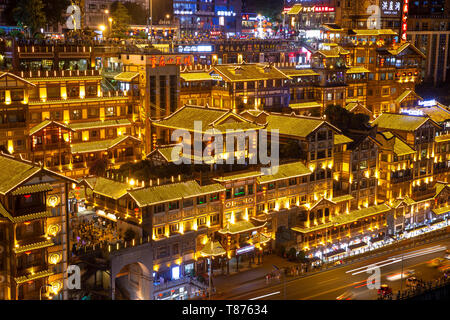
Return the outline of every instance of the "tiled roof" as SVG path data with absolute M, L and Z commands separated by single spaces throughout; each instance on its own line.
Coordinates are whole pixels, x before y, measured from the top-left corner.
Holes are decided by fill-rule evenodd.
M 113 120 L 97 121 L 92 122 L 72 123 L 67 126 L 75 131 L 91 129 L 98 128 L 114 127 L 125 126 L 131 125 L 131 122 L 127 119 L 121 119 L 117 120 Z
M 412 148 L 405 142 L 400 138 L 394 135 L 390 132 L 379 132 L 378 131 L 376 140 L 379 141 L 382 145 L 382 147 L 388 149 L 392 151 L 398 156 L 399 156 L 416 153 L 414 152 L 416 151 Z
M 192 180 L 193 181 L 182 182 L 150 187 L 127 191 L 130 195 L 137 203 L 139 207 L 144 207 L 149 205 L 153 205 L 164 202 L 180 200 L 180 199 L 193 197 L 225 191 L 225 188 L 219 184 L 215 183 L 201 186 L 196 181 Z
M 390 29 L 351 29 L 353 30 L 349 30 L 349 34 L 352 35 L 364 36 L 369 35 L 369 36 L 386 35 L 397 35 L 397 33 Z
M 305 137 L 321 126 L 327 122 L 323 120 L 303 117 L 299 117 L 294 115 L 269 114 L 266 119 L 267 123 L 267 131 L 278 129 L 280 135 L 283 135 L 297 137 Z M 338 131 L 340 129 L 335 129 Z
M 87 153 L 92 152 L 105 151 L 110 149 L 123 142 L 128 139 L 131 139 L 136 141 L 140 141 L 139 139 L 134 137 L 124 135 L 126 136 L 120 136 L 114 139 L 103 140 L 88 142 L 80 143 L 71 145 L 71 151 L 73 154 L 80 153 Z
M 300 161 L 291 163 L 279 165 L 277 173 L 272 175 L 263 175 L 258 178 L 259 183 L 266 183 L 286 179 L 307 175 L 311 174 L 311 171 Z
M 71 130 L 70 127 L 69 127 L 64 124 L 54 121 L 49 120 L 45 120 L 39 124 L 35 126 L 30 129 L 29 135 L 32 135 L 47 127 L 51 125 L 55 125 L 56 126 L 61 127 L 67 130 Z
M 281 69 L 279 70 L 289 77 L 308 76 L 314 76 L 319 75 L 318 73 L 311 69 L 302 69 L 291 68 L 287 69 Z
M 377 214 L 389 211 L 392 209 L 386 204 L 380 204 L 382 205 L 373 206 L 353 211 L 352 211 L 347 214 L 341 214 L 332 218 L 333 220 L 334 225 L 340 225 L 350 223 L 358 220 L 364 218 Z
M 331 222 L 328 222 L 324 224 L 321 224 L 307 228 L 308 227 L 293 227 L 292 230 L 302 233 L 307 233 L 319 230 L 326 228 L 354 222 L 360 219 L 368 217 L 377 214 L 389 211 L 392 209 L 386 204 L 381 205 L 373 206 L 349 212 L 350 213 L 343 213 L 337 216 L 333 217 Z
M 226 129 L 241 130 L 257 129 L 262 127 L 260 125 L 254 124 L 248 120 L 228 110 L 186 105 L 162 120 L 152 122 L 152 124 L 156 126 L 166 127 L 176 129 L 184 129 L 192 132 L 195 128 L 195 122 L 201 123 L 202 132 L 215 129 L 225 133 Z
M 200 251 L 200 255 L 208 257 L 213 256 L 220 256 L 226 254 L 226 252 L 222 246 L 219 241 L 214 241 L 212 244 L 210 240 L 208 240 L 208 241 Z
M 4 195 L 11 190 L 35 174 L 40 170 L 40 168 L 29 163 L 15 159 L 11 157 L 7 156 L 0 156 L 0 194 Z
M 334 145 L 344 144 L 346 143 L 350 143 L 354 141 L 350 138 L 342 134 L 335 134 L 334 137 Z
M 22 284 L 22 283 L 34 280 L 45 277 L 50 276 L 54 274 L 54 272 L 49 269 L 47 270 L 45 270 L 31 274 L 30 274 L 23 276 L 14 278 L 15 282 L 18 284 Z
M 445 122 L 450 120 L 450 112 L 440 107 L 436 106 L 434 107 L 430 107 L 422 108 L 418 109 L 427 115 L 434 121 L 438 123 L 440 123 Z
M 21 253 L 27 251 L 39 249 L 44 248 L 51 246 L 55 245 L 54 244 L 52 240 L 45 240 L 43 241 L 37 242 L 13 248 L 13 250 L 16 254 Z
M 401 45 L 396 49 L 388 50 L 392 55 L 397 55 L 399 54 L 407 48 L 410 48 L 424 58 L 426 58 L 425 54 L 422 52 L 410 42 L 406 42 Z
M 445 206 L 447 207 L 436 208 L 431 210 L 437 215 L 444 214 L 450 211 L 450 206 Z
M 181 72 L 179 77 L 185 81 L 204 81 L 211 80 L 213 79 L 209 73 L 207 72 Z
M 127 100 L 130 98 L 127 96 L 104 96 L 102 97 L 91 97 L 79 98 L 57 99 L 47 100 L 46 102 L 40 101 L 29 101 L 28 104 L 31 105 L 44 105 L 63 104 L 86 103 L 95 102 L 112 101 L 123 100 Z
M 221 65 L 215 65 L 213 68 L 224 78 L 232 82 L 249 81 L 266 80 L 285 79 L 289 79 L 289 77 L 275 67 L 271 65 L 265 64 L 248 64 L 243 64 Z
M 13 191 L 11 195 L 19 195 L 33 193 L 43 192 L 47 191 L 51 191 L 53 188 L 50 184 L 46 183 L 39 183 L 41 184 L 37 184 L 21 186 Z
M 139 76 L 139 72 L 122 72 L 115 76 L 114 75 L 114 80 L 128 82 L 132 81 L 135 78 Z
M 358 73 L 368 73 L 371 71 L 367 69 L 368 68 L 357 66 L 353 66 L 355 67 L 349 67 L 351 68 L 347 70 L 347 74 Z
M 116 200 L 122 197 L 126 194 L 128 189 L 130 186 L 126 183 L 100 177 L 93 178 L 86 178 L 85 180 L 89 186 L 93 189 L 93 192 L 104 196 Z
M 310 101 L 312 102 L 294 103 L 289 105 L 290 108 L 293 109 L 305 109 L 317 107 L 321 107 L 322 105 L 319 103 L 315 101 Z
M 259 225 L 252 223 L 253 222 L 242 220 L 244 221 L 239 221 L 234 223 L 230 223 L 228 222 L 224 228 L 218 231 L 219 233 L 224 234 L 236 234 L 249 231 L 255 230 L 264 226 L 266 223 Z
M 235 180 L 248 179 L 261 176 L 262 175 L 261 171 L 257 170 L 253 171 L 245 171 L 247 172 L 228 174 L 220 177 L 214 178 L 215 181 L 222 182 L 232 181 Z
M 349 195 L 344 195 L 332 198 L 331 202 L 337 203 L 350 200 L 354 199 L 354 197 L 353 196 L 348 194 Z
M 375 119 L 372 123 L 372 125 L 377 125 L 381 129 L 387 129 L 405 131 L 414 131 L 421 127 L 424 123 L 428 121 L 432 121 L 437 127 L 438 125 L 428 117 L 422 116 L 413 116 L 401 114 L 387 113 L 383 113 Z

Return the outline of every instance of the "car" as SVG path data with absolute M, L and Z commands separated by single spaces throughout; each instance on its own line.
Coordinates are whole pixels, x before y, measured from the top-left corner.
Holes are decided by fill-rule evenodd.
M 430 267 L 434 267 L 436 268 L 441 267 L 445 260 L 446 259 L 438 257 L 440 258 L 436 258 L 430 261 L 429 261 L 427 265 Z
M 345 292 L 336 298 L 336 300 L 353 300 L 354 296 L 355 296 L 353 292 L 349 291 L 347 291 Z
M 414 270 L 407 270 L 403 272 L 403 276 L 401 272 L 392 274 L 386 277 L 388 281 L 394 281 L 410 277 L 411 276 L 414 274 Z
M 392 295 L 392 289 L 386 284 L 382 284 L 378 290 L 377 292 L 379 296 L 381 296 L 383 298 L 387 297 L 391 295 Z

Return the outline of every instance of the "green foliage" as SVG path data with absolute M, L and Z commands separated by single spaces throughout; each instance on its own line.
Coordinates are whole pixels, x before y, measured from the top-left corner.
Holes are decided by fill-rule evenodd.
M 20 38 L 24 38 L 24 34 L 23 31 L 17 30 L 14 30 L 10 31 L 9 35 L 12 37 L 22 39 Z
M 107 166 L 107 161 L 103 159 L 97 159 L 90 168 L 89 170 L 89 174 L 91 175 L 100 176 L 104 176 Z
M 296 261 L 297 256 L 297 252 L 295 248 L 293 247 L 291 247 L 287 252 L 286 254 L 289 261 Z
M 129 29 L 130 17 L 128 10 L 122 3 L 116 1 L 111 5 L 112 23 L 111 38 L 127 38 L 127 33 Z
M 72 3 L 68 0 L 45 0 L 44 6 L 44 10 L 48 24 L 52 25 L 56 25 L 56 24 L 65 22 L 65 18 L 63 15 L 65 12 L 68 6 Z
M 12 11 L 13 17 L 17 24 L 24 27 L 27 26 L 31 32 L 33 34 L 39 30 L 39 29 L 44 27 L 47 21 L 46 16 L 44 12 L 44 5 L 42 0 L 20 0 L 16 3 L 16 7 Z
M 128 11 L 128 12 L 130 16 L 130 23 L 136 25 L 143 25 L 147 24 L 147 19 L 148 17 L 147 10 L 140 5 L 136 3 L 130 2 L 125 2 L 124 5 Z
M 349 129 L 364 130 L 368 124 L 370 117 L 364 114 L 355 114 L 342 107 L 338 105 L 328 105 L 325 111 L 326 119 L 332 124 L 337 127 L 345 133 L 349 131 Z

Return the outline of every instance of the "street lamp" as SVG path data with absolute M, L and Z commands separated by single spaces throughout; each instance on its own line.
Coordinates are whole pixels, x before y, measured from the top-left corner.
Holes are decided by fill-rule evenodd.
M 103 32 L 104 32 L 106 28 L 105 25 L 99 25 L 99 27 L 98 27 L 101 32 L 102 38 L 103 41 Z
M 108 19 L 109 23 L 109 36 L 111 36 L 112 30 L 112 24 L 113 20 L 110 16 Z
M 48 284 L 44 284 L 46 285 L 41 286 L 39 290 L 39 300 L 42 300 L 42 289 L 46 287 L 52 287 L 52 285 Z

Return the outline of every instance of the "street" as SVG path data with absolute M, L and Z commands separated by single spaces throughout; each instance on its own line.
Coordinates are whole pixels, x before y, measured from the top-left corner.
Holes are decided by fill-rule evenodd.
M 248 299 L 261 300 L 265 299 L 278 300 L 288 299 L 293 300 L 333 300 L 337 299 L 348 300 L 371 300 L 377 298 L 377 289 L 368 290 L 367 279 L 374 273 L 368 273 L 367 269 L 374 265 L 380 266 L 381 284 L 386 284 L 392 288 L 394 299 L 401 286 L 400 275 L 402 271 L 402 253 L 403 255 L 403 272 L 411 270 L 416 278 L 426 281 L 432 280 L 440 275 L 443 268 L 432 267 L 427 264 L 433 259 L 444 256 L 446 247 L 450 247 L 450 238 L 441 240 L 417 246 L 413 248 L 387 253 L 339 267 L 296 279 L 288 278 L 283 282 L 283 275 L 280 280 L 274 279 L 263 288 L 248 289 L 246 293 L 230 296 L 225 295 L 217 298 L 222 299 Z M 405 281 L 409 275 L 403 278 L 403 290 L 407 289 Z M 443 264 L 449 264 L 448 260 Z

